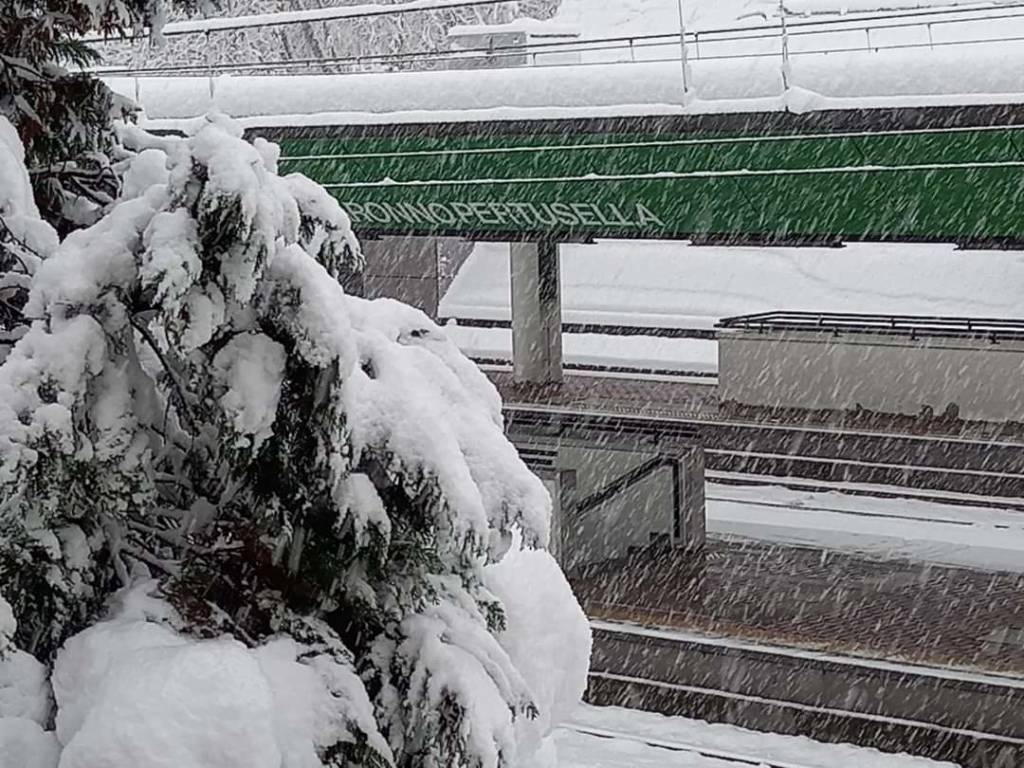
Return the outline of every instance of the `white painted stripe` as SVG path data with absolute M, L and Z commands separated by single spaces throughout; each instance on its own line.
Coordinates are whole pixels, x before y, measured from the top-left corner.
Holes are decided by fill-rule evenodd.
M 728 637 L 716 637 L 675 630 L 657 629 L 639 625 L 591 619 L 590 624 L 593 629 L 623 634 L 727 648 L 766 655 L 782 656 L 799 660 L 812 660 L 841 665 L 978 684 L 1024 690 L 1024 678 L 1008 675 L 968 672 L 955 669 L 871 659 L 778 646 L 759 644 Z M 637 682 L 653 682 L 638 679 Z M 1024 738 L 1019 741 L 1024 745 Z
M 804 140 L 816 141 L 821 140 L 902 136 L 909 135 L 936 135 L 1009 130 L 1024 131 L 1024 127 L 1015 125 L 916 129 L 871 132 L 825 133 L 730 137 L 657 141 L 651 142 L 623 142 L 600 144 L 567 144 L 544 146 L 518 146 L 428 150 L 404 152 L 355 153 L 300 155 L 287 155 L 280 158 L 281 162 L 336 160 L 386 159 L 444 156 L 516 154 L 520 153 L 561 152 L 696 146 L 745 144 L 758 143 L 775 143 Z
M 751 178 L 755 177 L 885 173 L 1012 168 L 1024 168 L 1024 161 L 999 161 L 997 162 L 933 164 L 918 164 L 894 166 L 877 166 L 873 165 L 814 168 L 751 170 L 743 169 L 716 171 L 661 172 L 614 175 L 588 174 L 581 176 L 563 176 L 524 178 L 504 178 L 453 180 L 446 179 L 397 181 L 389 178 L 371 182 L 352 182 L 322 184 L 327 189 L 367 189 L 480 186 L 500 186 L 524 184 L 637 181 L 654 180 L 674 180 L 716 178 Z

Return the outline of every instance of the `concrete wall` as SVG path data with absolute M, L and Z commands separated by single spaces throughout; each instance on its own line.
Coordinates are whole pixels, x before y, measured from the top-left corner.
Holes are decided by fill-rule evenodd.
M 574 445 L 553 441 L 548 445 L 557 451 L 556 467 L 535 470 L 545 483 L 554 500 L 554 519 L 552 527 L 552 549 L 566 571 L 625 557 L 634 551 L 656 545 L 703 549 L 705 530 L 704 471 L 703 453 L 695 446 L 690 454 L 683 458 L 678 478 L 669 465 L 659 468 L 631 487 L 618 493 L 592 509 L 576 512 L 574 505 L 606 487 L 610 483 L 660 455 L 655 452 Z M 682 530 L 676 531 L 676 498 L 682 503 Z M 683 485 L 677 497 L 673 484 L 678 480 Z M 535 450 L 543 441 L 531 440 L 530 444 Z
M 457 238 L 386 237 L 361 241 L 366 263 L 363 279 L 363 295 L 368 298 L 393 298 L 419 308 L 435 320 L 438 315 L 438 305 L 458 271 L 472 252 L 474 243 Z
M 368 298 L 393 298 L 419 308 L 431 317 L 436 319 L 439 300 L 438 261 L 437 239 L 433 238 L 403 237 L 386 237 L 374 240 L 363 240 L 362 246 L 366 262 L 364 277 L 364 295 Z
M 576 516 L 570 513 L 562 518 L 562 533 L 565 544 L 563 567 L 568 571 L 587 565 L 627 556 L 632 548 L 642 549 L 651 545 L 653 536 L 671 537 L 673 523 L 671 471 L 665 467 L 598 507 Z M 654 454 L 595 449 L 563 448 L 560 453 L 560 465 L 576 470 L 575 497 L 577 501 L 595 492 L 613 480 L 652 458 Z
M 917 415 L 927 406 L 938 416 L 954 405 L 961 419 L 987 421 L 1024 421 L 1024 342 L 934 338 L 915 340 L 906 337 L 852 333 L 840 334 L 786 331 L 775 332 L 724 331 L 719 338 L 719 390 L 721 402 L 776 408 L 851 410 L 859 407 L 878 412 Z

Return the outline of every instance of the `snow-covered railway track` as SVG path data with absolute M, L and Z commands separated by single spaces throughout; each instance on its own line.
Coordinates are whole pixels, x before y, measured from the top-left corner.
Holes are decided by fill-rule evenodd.
M 953 507 L 967 507 L 1024 512 L 1024 498 L 929 490 L 887 485 L 809 480 L 795 477 L 781 477 L 707 470 L 705 474 L 706 481 L 723 486 L 757 487 L 776 486 L 799 492 L 819 494 L 826 493 L 836 493 L 848 496 L 915 501 Z M 868 514 L 855 510 L 827 507 L 815 508 L 802 503 L 797 508 L 807 511 L 818 511 L 851 514 Z M 967 525 L 966 521 L 941 519 L 925 516 L 915 516 L 902 513 L 896 516 L 902 519 L 913 519 L 923 522 L 946 522 Z M 770 502 L 750 502 L 757 506 L 781 506 Z M 722 497 L 717 500 L 734 501 L 732 497 Z M 713 494 L 708 494 L 708 500 L 716 500 Z
M 971 497 L 1006 498 L 1010 507 L 1024 497 L 1024 443 L 1017 439 L 981 436 L 928 434 L 843 426 L 728 420 L 693 412 L 685 413 L 681 409 L 703 402 L 700 386 L 681 393 L 672 386 L 637 386 L 638 382 L 626 381 L 597 385 L 593 379 L 584 383 L 569 378 L 561 391 L 540 394 L 537 402 L 523 402 L 523 393 L 503 377 L 491 376 L 506 399 L 505 413 L 508 418 L 628 418 L 636 431 L 657 434 L 670 427 L 688 431 L 704 446 L 708 471 L 718 476 L 759 478 L 761 483 L 777 484 L 794 480 L 828 486 L 871 486 L 890 489 L 889 495 L 901 495 L 900 489 L 921 495 L 943 494 L 950 503 L 972 503 Z M 665 412 L 655 412 L 660 401 L 666 404 Z
M 913 755 L 974 768 L 1024 765 L 1024 681 L 1017 677 L 761 644 L 746 640 L 593 619 L 594 641 L 588 698 L 592 704 L 634 707 L 699 720 L 729 723 L 756 731 L 783 733 Z M 786 766 L 785 762 L 760 759 L 765 766 Z M 722 768 L 729 765 L 722 752 Z
M 687 753 L 707 759 L 716 765 L 720 763 L 723 768 L 738 768 L 744 766 L 751 766 L 755 768 L 825 768 L 824 766 L 777 761 L 756 756 L 723 751 L 705 746 L 648 737 L 619 731 L 602 729 L 570 723 L 561 727 L 567 730 L 584 735 L 604 739 L 611 739 L 631 742 L 672 752 Z

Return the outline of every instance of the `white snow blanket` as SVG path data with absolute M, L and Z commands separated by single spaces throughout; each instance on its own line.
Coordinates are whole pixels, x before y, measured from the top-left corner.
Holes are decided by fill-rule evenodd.
M 400 692 L 429 719 L 450 699 L 467 710 L 460 728 L 484 768 L 499 766 L 499 754 L 528 768 L 551 765 L 550 732 L 582 695 L 589 659 L 589 627 L 556 563 L 545 553 L 508 552 L 514 532 L 532 546 L 546 542 L 551 501 L 541 481 L 526 468 L 502 433 L 500 398 L 492 385 L 423 314 L 395 301 L 351 298 L 311 252 L 352 238 L 347 217 L 323 189 L 304 179 L 276 177 L 276 146 L 240 141 L 241 128 L 219 115 L 187 142 L 146 137 L 127 127 L 121 137 L 141 154 L 125 179 L 124 196 L 95 226 L 70 234 L 34 273 L 27 313 L 50 320 L 35 322 L 0 368 L 0 479 L 13 485 L 22 470 L 51 457 L 32 429 L 75 451 L 75 416 L 82 413 L 96 434 L 76 456 L 108 460 L 122 471 L 137 472 L 145 441 L 130 438 L 137 385 L 107 354 L 107 327 L 91 315 L 65 309 L 106 301 L 114 331 L 128 323 L 110 286 L 144 284 L 168 320 L 159 330 L 186 352 L 202 347 L 229 321 L 234 333 L 208 359 L 212 389 L 229 427 L 216 437 L 236 450 L 256 449 L 273 434 L 287 358 L 279 342 L 247 325 L 257 311 L 253 297 L 275 306 L 273 291 L 286 292 L 289 302 L 275 321 L 289 326 L 297 353 L 311 366 L 343 365 L 347 423 L 355 453 L 380 445 L 435 479 L 446 500 L 432 526 L 451 528 L 433 547 L 433 556 L 470 553 L 488 606 L 493 594 L 510 605 L 500 639 L 455 571 L 429 577 L 438 598 L 403 616 L 394 665 L 409 663 L 410 690 Z M 321 768 L 324 750 L 360 739 L 386 763 L 392 753 L 377 724 L 390 718 L 388 699 L 371 701 L 355 667 L 388 658 L 387 637 L 356 659 L 282 634 L 243 642 L 228 636 L 200 639 L 183 631 L 189 625 L 161 598 L 138 560 L 132 570 L 120 563 L 125 590 L 109 597 L 105 617 L 62 643 L 51 670 L 11 645 L 19 621 L 33 616 L 23 592 L 0 603 L 0 768 Z M 3 497 L 5 546 L 22 534 L 38 539 L 35 559 L 49 558 L 46 579 L 61 586 L 73 605 L 91 600 L 94 580 L 83 578 L 95 550 L 77 522 L 50 530 L 38 495 L 15 493 Z M 200 195 L 208 215 L 236 203 L 247 221 L 237 246 L 218 256 L 218 282 L 198 282 L 203 270 L 202 226 L 186 207 L 170 204 L 171 192 L 188 184 L 195 165 L 206 169 Z M 371 526 L 388 538 L 392 529 L 381 500 L 366 474 L 331 475 L 339 520 L 362 536 Z M 0 212 L 38 225 L 16 137 L 0 122 L 5 178 Z M 300 217 L 318 206 L 325 208 L 316 239 L 298 243 Z M 511 701 L 536 717 L 529 722 L 513 721 Z M 62 497 L 55 507 L 77 511 L 84 505 Z M 41 380 L 60 390 L 51 403 Z M 333 451 L 347 447 L 341 438 L 328 442 Z M 152 358 L 138 363 L 140 379 Z M 196 526 L 204 509 L 193 504 Z M 338 564 L 338 578 L 354 577 Z M 487 559 L 502 560 L 485 573 Z
M 144 582 L 118 596 L 112 616 L 71 638 L 59 652 L 50 682 L 45 667 L 19 650 L 0 661 L 0 768 L 58 768 L 139 768 L 321 768 L 314 747 L 336 742 L 346 725 L 337 718 L 338 677 L 353 674 L 324 656 L 298 661 L 305 648 L 286 636 L 252 649 L 232 639 L 195 640 L 179 634 L 164 621 L 178 622 L 169 606 L 148 596 L 155 582 Z M 487 570 L 488 587 L 506 604 L 506 628 L 498 639 L 532 691 L 538 710 L 537 719 L 518 722 L 520 768 L 554 768 L 555 747 L 550 734 L 576 708 L 585 690 L 591 642 L 589 625 L 556 563 L 546 552 L 515 550 Z M 369 732 L 375 732 L 373 707 L 365 694 L 348 704 Z M 43 731 L 56 704 L 55 731 Z M 344 686 L 349 696 L 362 687 Z
M 815 14 L 810 18 L 792 17 L 784 39 L 776 5 L 762 1 L 685 4 L 686 30 L 701 37 L 688 37 L 686 93 L 680 63 L 678 4 L 666 0 L 634 0 L 621 4 L 567 3 L 550 26 L 554 32 L 571 26 L 585 30 L 577 54 L 580 64 L 499 69 L 319 75 L 127 78 L 110 77 L 111 88 L 141 102 L 149 118 L 168 128 L 215 107 L 255 125 L 271 125 L 549 118 L 592 115 L 683 114 L 787 110 L 793 112 L 849 108 L 1024 102 L 1024 80 L 1019 67 L 1005 66 L 1024 57 L 1024 12 L 995 5 L 939 7 L 937 3 L 872 0 L 853 4 L 813 0 L 800 4 L 799 13 Z M 632 35 L 662 34 L 661 38 L 587 46 L 587 39 Z M 873 8 L 881 9 L 878 13 L 848 15 L 845 11 Z M 930 14 L 913 10 L 917 6 L 934 6 Z
M 709 329 L 722 317 L 778 310 L 799 311 L 1024 318 L 1024 251 L 959 251 L 953 245 L 852 243 L 840 249 L 693 246 L 684 242 L 629 241 L 601 241 L 592 245 L 561 245 L 563 321 L 633 326 Z M 510 320 L 510 279 L 508 247 L 502 244 L 478 243 L 440 303 L 440 316 L 448 318 Z M 616 344 L 622 347 L 619 357 L 628 355 L 630 342 L 605 337 L 605 349 L 610 357 Z

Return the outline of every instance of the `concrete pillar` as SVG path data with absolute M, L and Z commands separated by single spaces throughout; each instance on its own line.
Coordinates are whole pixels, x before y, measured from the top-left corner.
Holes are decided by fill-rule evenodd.
M 699 446 L 694 446 L 674 458 L 672 470 L 674 488 L 675 514 L 673 537 L 675 546 L 687 551 L 698 552 L 705 548 L 706 538 L 705 463 L 703 449 Z
M 541 384 L 557 384 L 562 382 L 562 351 L 560 273 L 558 244 L 551 242 L 518 242 L 510 244 L 511 258 L 511 305 L 514 379 L 516 383 Z

